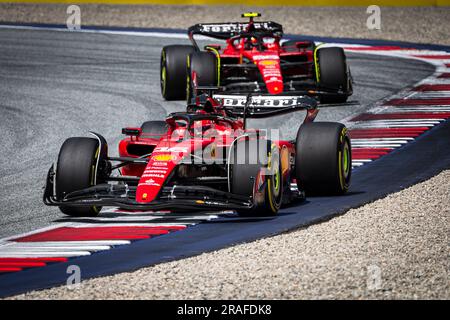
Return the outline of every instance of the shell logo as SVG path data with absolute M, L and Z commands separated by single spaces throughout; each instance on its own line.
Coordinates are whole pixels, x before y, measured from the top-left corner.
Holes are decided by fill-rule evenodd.
M 269 66 L 274 65 L 278 62 L 277 61 L 271 60 L 264 60 L 259 63 L 264 66 Z
M 171 160 L 175 160 L 175 156 L 170 154 L 160 154 L 152 157 L 153 160 L 155 161 L 159 161 L 166 162 Z

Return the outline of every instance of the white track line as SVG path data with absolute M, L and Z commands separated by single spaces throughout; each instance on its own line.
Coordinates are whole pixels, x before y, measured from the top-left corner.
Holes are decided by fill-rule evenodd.
M 352 143 L 354 141 L 358 142 L 365 141 L 369 142 L 372 141 L 382 141 L 386 142 L 387 141 L 391 142 L 398 141 L 406 140 L 410 141 L 415 139 L 411 137 L 405 137 L 387 138 L 380 138 L 374 137 L 376 138 L 353 138 L 351 139 Z
M 365 164 L 365 162 L 352 162 L 352 167 L 357 167 L 361 166 Z
M 366 148 L 397 148 L 402 146 L 402 144 L 356 144 L 358 145 L 353 145 L 353 147 Z
M 113 30 L 95 29 L 85 29 L 81 28 L 80 30 L 70 30 L 66 28 L 47 27 L 29 26 L 20 26 L 0 25 L 0 29 L 6 29 L 29 30 L 33 30 L 54 31 L 63 32 L 86 33 L 111 34 L 116 35 L 138 36 L 147 37 L 165 38 L 184 39 L 188 39 L 187 32 L 186 34 L 180 33 L 161 32 L 129 31 Z M 202 39 L 207 38 L 199 35 L 198 39 Z
M 108 250 L 112 248 L 109 246 L 101 246 L 83 245 L 79 245 L 75 246 L 66 244 L 63 242 L 59 245 L 50 245 L 42 243 L 15 243 L 11 243 L 5 246 L 0 249 L 0 254 L 4 253 L 3 254 L 11 252 L 32 252 L 32 253 L 45 251 L 52 252 L 68 252 L 87 251 L 91 252 Z
M 450 91 L 414 91 L 414 93 L 409 97 L 411 97 L 415 99 L 424 99 L 424 100 L 432 98 L 449 98 L 450 96 Z
M 438 123 L 421 123 L 417 124 L 370 124 L 364 125 L 360 124 L 357 126 L 350 128 L 353 129 L 377 129 L 398 128 L 406 128 L 427 127 L 432 127 L 436 125 Z
M 399 111 L 412 112 L 449 112 L 450 108 L 450 106 L 408 106 L 402 107 L 404 106 L 400 107 L 396 107 Z
M 377 119 L 365 121 L 361 121 L 361 123 L 365 123 L 382 124 L 390 124 L 394 123 L 403 124 L 411 124 L 427 122 L 438 123 L 440 122 L 432 118 L 425 118 L 423 119 Z
M 183 225 L 187 223 L 180 221 L 185 220 L 195 220 L 199 222 L 213 219 L 218 218 L 218 215 L 183 215 L 185 216 L 161 217 L 163 216 L 147 217 L 139 216 L 133 217 L 129 216 L 111 217 L 83 217 L 82 220 L 84 221 L 97 222 L 107 222 L 111 223 L 120 222 L 124 224 L 131 223 L 139 224 L 143 226 L 155 226 L 167 224 L 178 225 Z M 82 227 L 86 226 L 86 222 L 73 225 L 73 227 Z M 71 218 L 67 218 L 69 222 Z M 177 223 L 178 220 L 181 223 Z M 93 223 L 92 226 L 96 226 Z
M 23 250 L 7 252 L 0 252 L 0 258 L 25 258 L 30 257 L 39 258 L 46 257 L 44 258 L 59 257 L 63 257 L 67 258 L 83 256 L 88 256 L 92 253 L 88 251 L 61 251 L 57 252 L 53 251 L 48 251 L 44 250 L 38 251 L 23 251 Z
M 126 245 L 132 242 L 128 240 L 97 240 L 93 241 L 89 240 L 87 241 L 49 241 L 27 242 L 9 242 L 6 244 L 25 244 L 31 246 L 59 246 L 63 245 L 74 246 L 113 246 Z M 1 251 L 2 246 L 0 246 Z
M 411 138 L 407 140 L 406 139 L 400 140 L 389 140 L 369 139 L 351 139 L 351 143 L 353 147 L 354 146 L 360 144 L 375 144 L 373 145 L 380 144 L 387 144 L 385 143 L 394 144 L 403 144 L 407 143 L 411 140 L 415 140 L 412 138 Z

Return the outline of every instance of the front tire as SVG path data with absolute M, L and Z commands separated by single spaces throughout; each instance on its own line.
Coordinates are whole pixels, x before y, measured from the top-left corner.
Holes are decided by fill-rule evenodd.
M 351 91 L 351 82 L 346 61 L 346 57 L 343 49 L 336 47 L 331 47 L 327 48 L 318 48 L 316 54 L 317 79 L 319 86 L 323 86 L 324 88 L 338 91 L 347 92 Z M 348 96 L 344 95 L 339 95 L 327 95 L 320 98 L 320 103 L 343 103 L 347 101 Z
M 87 188 L 99 183 L 96 176 L 97 158 L 101 155 L 98 139 L 82 137 L 74 137 L 66 140 L 61 147 L 58 158 L 55 181 L 56 185 L 56 195 L 57 199 L 62 200 L 68 193 Z M 60 209 L 64 214 L 72 216 L 89 216 L 87 217 L 97 216 L 101 209 L 101 207 L 94 206 L 88 207 L 64 206 L 59 206 Z
M 347 134 L 347 129 L 343 124 L 330 122 L 315 122 L 311 123 L 302 124 L 297 133 L 295 168 L 298 187 L 306 191 L 306 195 L 310 194 L 333 195 L 343 194 L 347 192 L 350 184 L 351 174 L 351 149 L 350 140 Z
M 186 92 L 187 102 L 189 105 L 194 95 L 194 89 L 193 78 L 195 73 L 195 77 L 197 86 L 217 86 L 218 82 L 217 57 L 213 53 L 209 52 L 195 52 L 190 55 L 188 59 L 187 70 L 187 79 Z
M 231 169 L 231 192 L 235 194 L 251 197 L 255 197 L 255 187 L 256 179 L 261 169 L 263 169 L 265 176 L 266 186 L 263 191 L 260 201 L 256 202 L 257 199 L 253 198 L 254 206 L 251 210 L 239 210 L 237 211 L 240 216 L 250 217 L 273 216 L 277 214 L 282 204 L 283 189 L 283 185 L 280 160 L 277 146 L 269 141 L 263 141 L 256 143 L 258 141 L 241 140 L 236 143 L 233 150 Z M 262 143 L 267 144 L 267 149 Z
M 175 100 L 182 100 L 186 99 L 186 75 L 187 57 L 196 50 L 192 45 L 170 45 L 163 47 L 161 52 L 160 71 L 160 80 L 162 96 L 168 101 Z

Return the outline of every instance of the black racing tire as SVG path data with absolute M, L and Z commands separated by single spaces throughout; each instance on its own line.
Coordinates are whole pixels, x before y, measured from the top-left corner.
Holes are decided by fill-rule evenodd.
M 240 216 L 251 217 L 257 217 L 272 216 L 276 215 L 282 203 L 283 189 L 283 184 L 281 170 L 281 165 L 277 146 L 273 145 L 267 140 L 267 147 L 260 151 L 262 145 L 246 140 L 241 140 L 234 145 L 231 158 L 231 192 L 235 194 L 247 196 L 253 196 L 254 184 L 260 168 L 265 168 L 268 175 L 266 175 L 267 185 L 262 203 L 257 204 L 250 210 L 236 210 Z
M 197 86 L 218 86 L 218 79 L 217 58 L 213 53 L 209 52 L 195 52 L 189 55 L 187 66 L 187 77 L 186 94 L 188 105 L 193 97 L 193 88 L 192 77 L 195 71 L 196 76 Z
M 66 195 L 71 192 L 87 188 L 99 183 L 95 176 L 95 170 L 97 163 L 97 158 L 100 153 L 98 140 L 93 138 L 79 137 L 74 137 L 66 140 L 61 147 L 58 158 L 55 181 L 56 187 L 56 196 L 60 201 Z M 97 216 L 101 209 L 101 207 L 94 206 L 88 207 L 64 206 L 60 206 L 60 211 L 67 215 L 80 217 L 84 216 L 88 217 Z
M 318 84 L 326 88 L 333 90 L 341 90 L 347 93 L 350 89 L 351 83 L 351 79 L 349 79 L 347 62 L 346 61 L 346 57 L 343 49 L 338 47 L 328 47 L 326 48 L 321 48 L 317 49 L 316 56 L 317 69 L 318 73 L 317 78 Z M 320 98 L 320 103 L 342 103 L 347 102 L 348 96 L 344 95 L 327 95 Z
M 350 140 L 347 133 L 347 129 L 343 124 L 331 122 L 315 122 L 302 124 L 297 133 L 296 146 L 295 170 L 297 182 L 299 189 L 304 189 L 307 195 L 339 195 L 347 192 L 350 184 L 351 174 L 351 147 Z
M 168 124 L 164 121 L 159 120 L 161 121 L 148 121 L 144 122 L 141 126 L 142 133 L 154 136 L 158 135 L 161 136 L 167 133 L 168 129 Z
M 170 45 L 163 47 L 161 52 L 160 71 L 161 92 L 164 99 L 169 101 L 186 99 L 186 75 L 187 57 L 196 50 L 193 45 Z

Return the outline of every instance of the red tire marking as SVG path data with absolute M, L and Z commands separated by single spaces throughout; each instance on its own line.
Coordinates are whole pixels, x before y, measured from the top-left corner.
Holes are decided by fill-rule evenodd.
M 16 272 L 21 271 L 23 270 L 21 268 L 5 267 L 6 268 L 0 267 L 0 273 Z
M 82 227 L 78 228 L 68 227 L 63 227 L 11 240 L 11 241 L 22 242 L 58 241 L 78 241 L 101 240 L 133 240 L 146 239 L 155 236 L 166 234 L 172 231 L 180 230 L 179 228 L 167 227 L 166 228 L 160 227 L 133 227 L 128 226 L 124 227 Z
M 353 133 L 366 133 L 370 134 L 377 133 L 402 133 L 406 134 L 413 133 L 421 133 L 429 129 L 428 127 L 401 127 L 397 128 L 367 128 L 353 129 L 348 132 Z
M 420 134 L 421 133 L 414 134 L 410 134 L 407 136 L 404 134 L 394 134 L 396 133 L 389 134 L 385 133 L 387 134 L 351 134 L 350 137 L 352 139 L 374 138 L 402 138 L 406 137 L 411 138 L 415 138 L 419 136 Z
M 373 160 L 378 158 L 382 156 L 380 155 L 352 155 L 352 160 L 368 159 L 372 159 Z
M 450 84 L 423 84 L 412 89 L 415 91 L 449 91 L 450 89 Z
M 442 73 L 442 74 L 437 77 L 439 78 L 450 78 L 450 73 Z M 447 67 L 450 67 L 450 65 L 447 65 Z
M 349 131 L 349 135 L 351 139 L 374 138 L 406 138 L 404 137 L 414 138 L 418 136 L 430 128 L 424 127 L 416 127 L 414 128 L 384 128 L 362 129 L 353 129 Z
M 388 154 L 388 152 L 376 152 L 378 151 L 372 152 L 368 151 L 364 152 L 355 152 L 353 149 L 352 152 L 352 156 L 356 156 L 373 155 L 379 155 L 379 156 Z
M 40 258 L 41 257 L 19 258 L 12 258 L 6 257 L 8 258 L 0 258 L 0 263 L 21 263 L 36 262 L 49 263 L 60 262 L 64 262 L 68 261 L 68 258 L 52 258 L 54 257 L 48 258 L 44 257 Z
M 429 59 L 450 59 L 450 55 L 412 55 L 415 57 Z
M 4 262 L 0 262 L 0 268 L 12 268 L 16 267 L 21 268 L 42 267 L 47 265 L 46 264 L 42 262 L 10 262 L 6 263 Z
M 391 151 L 391 149 L 387 148 L 364 148 L 354 147 L 356 148 L 352 148 L 352 152 L 385 152 L 387 153 Z
M 427 105 L 450 105 L 450 98 L 430 98 L 428 99 L 393 99 L 386 102 L 382 105 L 402 106 L 406 106 Z
M 360 121 L 379 120 L 402 119 L 445 119 L 450 117 L 450 112 L 435 112 L 437 113 L 429 112 L 410 112 L 406 113 L 389 113 L 375 114 L 367 113 L 361 114 L 351 119 L 351 121 Z M 450 104 L 450 99 L 449 102 Z
M 364 51 L 382 51 L 401 50 L 414 50 L 414 48 L 408 48 L 396 46 L 372 46 L 368 47 L 344 47 L 345 50 Z

